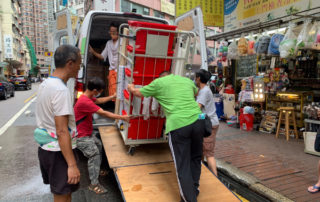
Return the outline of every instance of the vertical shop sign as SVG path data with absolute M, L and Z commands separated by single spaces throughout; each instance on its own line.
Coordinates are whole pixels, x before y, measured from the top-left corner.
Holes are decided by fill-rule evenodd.
M 13 53 L 12 40 L 12 36 L 10 35 L 6 35 L 8 34 L 4 35 L 4 46 L 5 58 L 12 59 L 13 59 Z
M 224 31 L 227 32 L 232 30 L 246 27 L 254 25 L 276 19 L 293 14 L 297 12 L 306 11 L 311 8 L 315 8 L 320 6 L 320 0 L 225 0 L 224 5 Z M 318 10 L 313 11 L 309 11 L 309 16 L 313 12 L 318 12 Z
M 202 10 L 203 14 L 203 19 L 205 27 L 206 26 L 213 26 L 220 27 L 224 26 L 224 0 L 176 0 L 176 17 L 177 17 L 185 13 L 198 6 L 200 6 Z

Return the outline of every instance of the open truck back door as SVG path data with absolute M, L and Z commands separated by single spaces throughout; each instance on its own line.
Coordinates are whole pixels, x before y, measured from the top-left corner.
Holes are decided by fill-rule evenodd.
M 197 44 L 199 48 L 201 57 L 201 67 L 199 68 L 203 69 L 208 70 L 207 54 L 206 49 L 206 42 L 204 30 L 203 15 L 201 8 L 199 6 L 191 10 L 176 18 L 175 23 L 175 25 L 177 25 L 179 30 L 187 31 L 191 31 L 195 33 L 197 36 Z M 179 74 L 178 72 L 176 73 L 181 75 L 182 71 L 181 70 Z M 196 49 L 192 50 L 196 52 Z
M 76 36 L 77 38 L 79 27 L 80 29 L 80 19 L 75 16 L 71 16 L 71 15 L 68 9 L 63 9 L 65 10 L 58 11 L 56 14 L 56 24 L 55 29 L 53 35 L 53 42 L 52 46 L 54 51 L 61 45 L 62 45 L 62 37 L 66 37 L 67 41 L 63 44 L 67 44 L 74 45 L 77 41 Z M 74 96 L 75 80 L 74 78 L 70 78 L 67 83 L 67 86 L 70 92 L 72 100 L 72 103 L 74 100 Z M 52 74 L 55 69 L 54 61 L 52 58 L 51 70 L 50 74 Z M 75 27 L 75 31 L 73 31 L 73 27 Z M 74 21 L 76 22 L 71 22 Z

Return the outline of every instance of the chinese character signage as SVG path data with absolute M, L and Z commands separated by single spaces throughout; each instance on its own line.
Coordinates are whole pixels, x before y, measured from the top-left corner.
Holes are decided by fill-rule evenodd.
M 225 0 L 224 5 L 224 21 L 225 25 L 224 30 L 225 32 L 257 24 L 262 23 L 289 15 L 294 13 L 303 11 L 320 6 L 320 0 Z
M 13 43 L 12 39 L 13 40 L 11 35 L 4 35 L 4 46 L 5 58 L 12 59 L 13 57 L 13 52 L 12 41 Z
M 176 0 L 176 17 L 177 17 L 185 13 L 198 6 L 200 6 L 202 10 L 203 14 L 203 19 L 205 27 L 206 26 L 211 26 L 222 27 L 224 24 L 224 0 Z
M 176 15 L 175 14 L 175 5 L 172 3 L 166 0 L 161 0 L 161 12 L 167 13 L 168 14 L 172 16 Z

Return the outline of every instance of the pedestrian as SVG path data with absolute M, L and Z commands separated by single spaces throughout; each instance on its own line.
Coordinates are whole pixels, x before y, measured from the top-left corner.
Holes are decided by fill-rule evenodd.
M 217 130 L 218 132 L 219 122 L 218 117 L 216 113 L 215 103 L 214 103 L 212 91 L 210 89 L 207 85 L 207 84 L 211 77 L 211 73 L 203 69 L 202 69 L 196 72 L 196 76 L 195 81 L 197 87 L 200 89 L 196 99 L 199 105 L 202 110 L 202 112 L 208 115 L 211 121 L 212 125 L 212 132 L 210 136 L 203 139 L 203 156 L 206 157 L 209 169 L 217 176 L 217 172 L 216 163 L 214 156 L 214 152 L 216 139 Z
M 117 76 L 118 58 L 118 49 L 120 41 L 119 39 L 118 30 L 119 26 L 111 22 L 109 29 L 109 33 L 111 37 L 111 40 L 108 40 L 103 51 L 101 53 L 97 53 L 91 46 L 89 46 L 89 50 L 93 55 L 99 59 L 105 61 L 108 57 L 109 63 L 108 86 L 108 95 L 112 95 L 116 93 L 117 83 Z
M 160 76 L 148 85 L 141 88 L 135 88 L 133 84 L 128 84 L 128 89 L 134 96 L 143 97 L 147 97 L 151 96 L 155 98 L 163 108 L 166 116 L 166 126 L 165 133 L 168 134 L 169 144 L 176 169 L 177 175 L 181 198 L 182 201 L 192 202 L 196 202 L 199 191 L 199 183 L 201 171 L 201 165 L 202 149 L 204 129 L 204 121 L 198 119 L 202 113 L 195 99 L 195 95 L 197 94 L 197 89 L 193 82 L 189 79 L 178 75 L 173 75 L 168 72 L 163 72 Z
M 77 157 L 75 152 L 76 144 L 76 126 L 71 96 L 66 84 L 69 78 L 75 78 L 80 68 L 81 60 L 80 50 L 74 46 L 68 45 L 61 45 L 56 50 L 54 55 L 55 69 L 54 73 L 47 79 L 42 82 L 37 93 L 36 114 L 37 128 L 34 134 L 36 141 L 39 137 L 46 137 L 48 141 L 39 143 L 38 154 L 42 176 L 44 184 L 49 184 L 54 197 L 54 201 L 71 202 L 71 193 L 75 191 L 79 188 L 80 174 L 77 164 Z
M 318 166 L 318 179 L 317 183 L 312 186 L 308 187 L 308 192 L 312 193 L 316 193 L 320 191 L 320 161 L 319 159 Z
M 97 113 L 97 114 L 108 118 L 126 120 L 124 121 L 129 121 L 129 116 L 125 115 L 125 116 L 118 115 L 108 111 L 105 111 L 96 104 L 102 104 L 107 102 L 111 100 L 117 96 L 115 95 L 104 97 L 96 98 L 101 94 L 105 86 L 104 82 L 99 78 L 96 77 L 89 80 L 87 85 L 86 90 L 80 97 L 76 103 L 74 107 L 77 129 L 78 133 L 77 140 L 77 147 L 88 159 L 88 168 L 89 176 L 91 183 L 89 186 L 89 190 L 93 191 L 97 194 L 103 194 L 107 192 L 107 189 L 100 184 L 98 179 L 99 175 L 107 175 L 105 170 L 100 170 L 102 155 L 102 144 L 101 140 L 96 137 L 93 133 L 92 117 L 93 113 Z

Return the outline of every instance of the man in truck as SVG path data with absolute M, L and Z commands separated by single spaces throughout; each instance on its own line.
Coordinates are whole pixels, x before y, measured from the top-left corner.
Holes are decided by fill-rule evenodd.
M 86 90 L 83 95 L 81 95 L 74 107 L 77 129 L 78 133 L 77 140 L 77 147 L 88 159 L 88 168 L 89 176 L 91 183 L 89 186 L 89 190 L 93 191 L 97 194 L 103 194 L 108 191 L 100 184 L 98 179 L 100 175 L 104 175 L 100 170 L 102 155 L 102 144 L 101 140 L 96 137 L 93 133 L 92 116 L 94 112 L 102 116 L 109 118 L 116 119 L 120 119 L 125 121 L 129 121 L 129 117 L 127 115 L 123 116 L 115 114 L 111 112 L 105 111 L 95 104 L 102 104 L 107 102 L 114 98 L 115 98 L 115 94 L 111 96 L 98 98 L 105 86 L 104 82 L 99 78 L 96 77 L 89 80 Z
M 164 72 L 160 74 L 160 78 L 156 79 L 148 85 L 141 88 L 135 88 L 133 84 L 128 84 L 128 89 L 134 96 L 141 97 L 147 97 L 151 96 L 155 98 L 164 109 L 166 117 L 166 129 L 165 133 L 168 134 L 169 140 L 169 144 L 177 173 L 180 192 L 181 200 L 185 202 L 196 202 L 199 191 L 199 183 L 201 171 L 202 148 L 204 131 L 205 126 L 199 115 L 202 113 L 199 106 L 195 100 L 195 96 L 198 91 L 194 83 L 188 78 L 182 77 L 177 75 L 173 75 L 168 72 Z
M 111 24 L 109 29 L 109 33 L 111 37 L 111 40 L 108 40 L 104 49 L 101 53 L 97 53 L 91 46 L 89 46 L 89 50 L 93 55 L 99 59 L 105 61 L 108 57 L 110 67 L 109 65 L 108 85 L 108 89 L 109 95 L 112 95 L 116 93 L 117 72 L 118 62 L 118 50 L 119 44 L 118 27 L 116 24 L 112 23 Z

